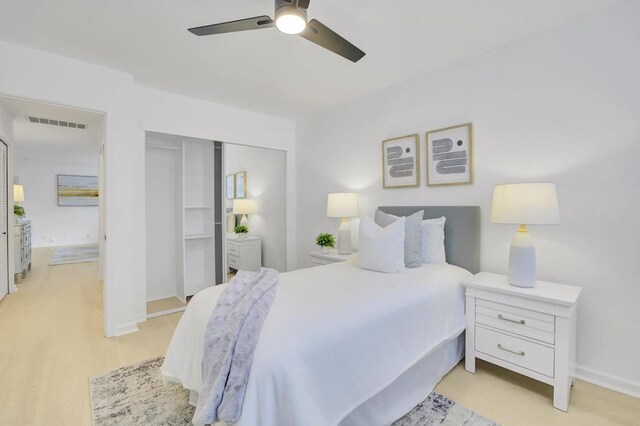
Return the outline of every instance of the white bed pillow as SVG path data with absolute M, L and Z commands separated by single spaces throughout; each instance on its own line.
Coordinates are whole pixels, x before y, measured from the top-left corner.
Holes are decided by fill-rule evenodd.
M 409 268 L 421 267 L 420 245 L 421 235 L 421 229 L 422 219 L 424 215 L 424 210 L 421 210 L 413 214 L 405 217 L 405 241 L 404 256 L 405 266 Z M 394 215 L 385 213 L 378 209 L 375 213 L 374 222 L 380 226 L 385 227 L 397 220 L 400 217 Z
M 404 256 L 404 248 L 405 218 L 402 217 L 385 227 L 380 227 L 371 219 L 367 217 L 363 217 L 360 222 L 359 233 L 359 242 L 358 265 L 360 268 L 387 273 L 395 273 L 405 271 Z
M 420 253 L 422 263 L 435 264 L 446 264 L 446 255 L 444 243 L 445 238 L 444 229 L 446 220 L 446 216 L 441 218 L 422 220 L 421 230 Z

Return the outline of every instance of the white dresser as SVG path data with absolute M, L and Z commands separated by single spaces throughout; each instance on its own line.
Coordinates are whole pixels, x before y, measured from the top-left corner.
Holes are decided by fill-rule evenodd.
M 348 255 L 344 255 L 338 254 L 336 250 L 330 250 L 329 252 L 325 252 L 321 250 L 313 251 L 309 253 L 311 261 L 314 265 L 323 265 L 347 261 L 357 259 L 357 253 L 354 252 Z
M 261 255 L 261 239 L 258 237 L 252 236 L 247 236 L 246 238 L 228 237 L 227 240 L 227 267 L 237 270 L 246 270 L 253 271 L 257 270 L 262 266 Z
M 14 224 L 14 270 L 16 282 L 19 282 L 26 277 L 27 271 L 31 270 L 32 257 L 31 252 L 31 220 L 23 220 Z
M 482 272 L 464 282 L 466 289 L 466 315 L 467 321 L 465 370 L 475 374 L 475 359 L 479 358 L 548 384 L 554 386 L 553 406 L 564 411 L 568 410 L 570 389 L 573 383 L 576 345 L 576 313 L 580 287 L 537 281 L 535 288 L 521 288 L 509 285 L 505 275 Z

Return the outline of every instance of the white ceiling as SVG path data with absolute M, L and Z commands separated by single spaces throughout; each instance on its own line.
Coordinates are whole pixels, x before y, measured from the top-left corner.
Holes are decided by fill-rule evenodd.
M 141 84 L 225 104 L 281 116 L 295 117 L 314 109 L 330 106 L 369 93 L 546 29 L 619 0 L 358 0 L 312 0 L 308 19 L 316 18 L 368 53 L 360 62 L 354 64 L 299 37 L 281 34 L 275 28 L 205 37 L 196 37 L 187 32 L 185 28 L 266 14 L 273 16 L 273 0 L 64 0 L 0 0 L 0 39 L 53 52 L 129 72 Z
M 13 138 L 13 150 L 16 161 L 27 161 L 35 163 L 90 165 L 95 167 L 98 163 L 98 157 L 103 131 L 103 118 L 102 114 L 85 111 L 7 97 L 0 97 L 0 103 L 14 119 Z M 63 121 L 86 124 L 86 129 L 67 128 L 45 124 L 33 123 L 28 120 L 27 116 L 32 116 Z

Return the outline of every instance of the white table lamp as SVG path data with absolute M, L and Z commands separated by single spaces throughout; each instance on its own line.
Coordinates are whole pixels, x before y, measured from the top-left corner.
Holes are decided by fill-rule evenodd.
M 559 224 L 559 210 L 555 183 L 521 183 L 499 185 L 495 187 L 493 197 L 491 223 L 516 224 L 520 226 L 512 241 L 509 256 L 508 279 L 510 284 L 520 287 L 534 287 L 536 282 L 536 258 L 533 240 L 527 230 L 526 225 L 549 224 Z
M 233 208 L 233 214 L 238 215 L 242 215 L 240 224 L 246 226 L 248 223 L 247 214 L 252 214 L 256 212 L 256 206 L 254 200 L 250 199 L 234 199 Z
M 20 202 L 24 202 L 24 189 L 23 185 L 19 184 L 14 184 L 13 186 L 14 202 L 18 203 Z
M 348 218 L 359 216 L 358 197 L 358 193 L 329 193 L 327 201 L 327 217 L 336 217 L 341 219 L 338 236 L 338 254 L 352 254 L 352 249 L 351 232 Z

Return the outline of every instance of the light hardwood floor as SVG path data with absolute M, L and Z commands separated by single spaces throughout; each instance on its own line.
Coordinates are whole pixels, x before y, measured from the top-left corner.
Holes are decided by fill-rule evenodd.
M 184 303 L 176 297 L 171 297 L 169 298 L 161 299 L 149 302 L 147 302 L 147 314 L 157 313 L 173 309 L 182 308 L 186 307 L 188 303 Z
M 91 425 L 91 414 L 89 392 L 89 377 L 163 354 L 181 314 L 163 316 L 140 324 L 140 332 L 116 338 L 103 338 L 102 285 L 97 281 L 98 263 L 88 263 L 48 266 L 53 249 L 34 249 L 33 254 L 33 270 L 23 282 L 18 284 L 19 292 L 7 296 L 0 304 L 0 425 Z
M 97 279 L 97 263 L 84 263 L 51 267 L 47 265 L 53 249 L 35 249 L 33 271 L 19 286 L 19 293 L 7 296 L 0 304 L 0 425 L 91 425 L 89 377 L 163 354 L 181 314 L 174 314 L 153 319 L 140 324 L 140 332 L 108 340 L 102 334 L 102 288 Z M 504 425 L 636 425 L 640 423 L 640 400 L 578 381 L 572 394 L 569 413 L 560 412 L 551 407 L 551 387 L 479 361 L 476 375 L 465 372 L 461 364 L 448 374 L 437 387 L 437 391 Z

